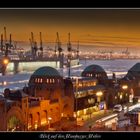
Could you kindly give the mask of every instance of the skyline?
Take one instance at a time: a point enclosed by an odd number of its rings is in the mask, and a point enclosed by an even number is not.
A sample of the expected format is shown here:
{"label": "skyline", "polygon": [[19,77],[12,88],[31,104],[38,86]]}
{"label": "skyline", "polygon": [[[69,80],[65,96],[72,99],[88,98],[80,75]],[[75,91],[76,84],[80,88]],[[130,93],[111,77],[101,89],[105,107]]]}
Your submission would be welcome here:
{"label": "skyline", "polygon": [[7,39],[9,33],[12,33],[13,40],[22,41],[28,41],[30,37],[30,32],[34,32],[35,39],[38,41],[39,39],[39,32],[42,32],[43,42],[55,42],[56,38],[56,32],[59,32],[61,42],[67,42],[67,35],[70,31],[71,35],[71,41],[74,42],[80,41],[83,44],[89,44],[104,47],[130,47],[139,48],[140,44],[139,39],[140,41],[140,21],[139,17],[140,13],[140,9],[83,9],[0,9],[0,15],[1,19],[0,24],[0,33],[3,33],[3,27],[6,26],[7,28]]}

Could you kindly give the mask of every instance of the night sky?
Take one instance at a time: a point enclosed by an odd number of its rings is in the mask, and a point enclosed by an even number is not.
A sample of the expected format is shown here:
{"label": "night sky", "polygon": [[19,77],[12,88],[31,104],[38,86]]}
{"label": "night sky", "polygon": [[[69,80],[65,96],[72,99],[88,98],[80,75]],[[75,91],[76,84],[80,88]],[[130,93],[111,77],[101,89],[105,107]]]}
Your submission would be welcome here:
{"label": "night sky", "polygon": [[62,41],[67,41],[67,35],[69,31],[71,34],[71,40],[74,41],[78,40],[84,43],[92,43],[95,45],[108,46],[119,45],[117,46],[140,47],[140,9],[83,9],[10,9],[0,9],[0,30],[2,34],[4,25],[7,27],[7,32],[12,34],[15,40],[23,40],[28,41],[30,36],[30,32],[33,31],[37,40],[39,37],[39,32],[41,31],[43,35],[45,41],[55,41],[56,36],[56,32],[59,32]]}

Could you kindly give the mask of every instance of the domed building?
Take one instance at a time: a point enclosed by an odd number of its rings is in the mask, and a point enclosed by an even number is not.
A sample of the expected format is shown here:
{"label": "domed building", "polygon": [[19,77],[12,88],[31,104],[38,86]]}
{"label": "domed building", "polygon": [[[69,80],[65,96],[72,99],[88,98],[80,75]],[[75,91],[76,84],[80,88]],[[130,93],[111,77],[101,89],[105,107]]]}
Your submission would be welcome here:
{"label": "domed building", "polygon": [[130,68],[126,76],[124,77],[127,79],[132,80],[140,78],[140,63],[136,63],[133,67]]}
{"label": "domed building", "polygon": [[133,94],[130,95],[134,95],[132,97],[134,96],[133,100],[137,102],[140,100],[140,63],[136,63],[135,65],[131,67],[126,75],[123,79],[124,80],[130,85],[128,86],[134,87],[132,88]]}
{"label": "domed building", "polygon": [[[71,81],[63,78],[56,69],[49,67],[41,67],[34,72],[30,78],[28,86],[24,87],[23,90],[16,90],[14,91],[9,89],[5,89],[4,92],[4,97],[0,97],[0,105],[1,103],[0,110],[1,108],[0,114],[1,116],[0,123],[4,122],[4,126],[0,126],[0,131],[5,131],[5,130],[9,131],[24,130],[46,130],[47,126],[49,130],[51,126],[59,126],[60,121],[65,120],[69,118],[73,118],[74,106],[74,97],[72,85]],[[16,120],[15,124],[12,120]]]}
{"label": "domed building", "polygon": [[[63,78],[56,69],[46,66],[47,67],[42,67],[36,70],[32,75],[29,81],[29,95],[35,98],[40,98],[38,99],[47,103],[44,103],[44,106],[46,106],[46,108],[42,108],[43,110],[45,109],[47,113],[47,116],[50,116],[52,119],[52,121],[50,122],[54,123],[58,122],[64,117],[73,117],[74,105],[74,96],[72,90],[73,89],[66,89],[66,83]],[[71,92],[68,92],[69,91]]]}
{"label": "domed building", "polygon": [[32,96],[39,97],[43,97],[45,99],[49,99],[51,100],[55,98],[59,98],[57,97],[64,94],[63,90],[64,84],[63,79],[57,70],[51,67],[42,67],[38,69],[34,72],[29,81],[29,88],[31,91]]}
{"label": "domed building", "polygon": [[87,66],[84,70],[81,75],[83,76],[81,77],[90,77],[97,78],[99,82],[100,83],[104,82],[102,81],[108,79],[107,75],[105,71],[101,66],[97,65],[89,65],[91,66]]}

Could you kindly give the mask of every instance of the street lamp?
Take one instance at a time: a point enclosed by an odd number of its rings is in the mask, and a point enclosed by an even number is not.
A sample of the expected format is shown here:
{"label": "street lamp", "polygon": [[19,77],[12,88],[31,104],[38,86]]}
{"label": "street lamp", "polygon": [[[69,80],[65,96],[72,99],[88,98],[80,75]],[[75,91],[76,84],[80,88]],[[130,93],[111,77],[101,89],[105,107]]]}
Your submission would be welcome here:
{"label": "street lamp", "polygon": [[122,88],[123,90],[127,90],[128,89],[128,85],[123,85]]}
{"label": "street lamp", "polygon": [[50,127],[52,118],[50,117],[48,117],[48,130]]}
{"label": "street lamp", "polygon": [[96,94],[97,97],[101,97],[103,94],[103,92],[102,91],[98,91]]}
{"label": "street lamp", "polygon": [[9,63],[9,59],[5,58],[3,61],[3,64],[6,65]]}

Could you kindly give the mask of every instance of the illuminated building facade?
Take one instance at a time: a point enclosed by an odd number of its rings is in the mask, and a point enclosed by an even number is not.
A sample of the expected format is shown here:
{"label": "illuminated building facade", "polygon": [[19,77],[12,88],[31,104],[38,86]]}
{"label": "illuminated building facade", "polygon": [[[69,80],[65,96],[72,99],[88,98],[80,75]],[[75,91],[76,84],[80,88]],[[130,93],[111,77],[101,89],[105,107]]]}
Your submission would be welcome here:
{"label": "illuminated building facade", "polygon": [[122,103],[122,104],[128,102],[131,94],[132,85],[129,85],[129,82],[122,78],[119,82],[115,79],[108,79],[106,74],[104,70],[100,66],[96,65],[89,66],[82,72],[81,77],[75,77],[63,78],[55,68],[49,67],[42,67],[38,69],[34,72],[30,78],[28,86],[23,88],[23,90],[18,90],[12,91],[6,88],[4,92],[4,97],[0,96],[0,116],[1,114],[0,123],[0,131],[6,131],[23,130],[27,131],[31,130],[47,130],[54,125],[59,125],[64,118],[84,118],[89,117],[93,113],[105,108],[105,106],[109,107],[113,104]]}
{"label": "illuminated building facade", "polygon": [[66,86],[63,79],[58,72],[58,71],[53,68],[49,67],[42,67],[34,72],[30,79],[28,87],[24,87],[24,89],[23,90],[11,91],[9,89],[5,89],[4,96],[6,97],[1,97],[1,112],[1,120],[6,125],[1,125],[0,128],[1,131],[8,130],[8,131],[21,130],[38,130],[44,126],[46,130],[51,125],[59,123],[63,117],[69,117],[69,118],[73,117],[74,107],[74,99],[73,101],[74,96]]}
{"label": "illuminated building facade", "polygon": [[[78,78],[73,78],[72,81],[74,90],[75,100],[75,104],[74,108],[75,114],[73,114],[79,118],[87,118],[88,116],[89,115],[102,109],[104,109],[104,106],[105,102],[104,97],[105,87],[103,85],[99,85],[97,79],[90,77],[76,77]],[[76,113],[77,111],[77,114]]]}
{"label": "illuminated building facade", "polygon": [[83,76],[81,77],[92,77],[98,79],[98,82],[101,84],[105,84],[105,81],[109,79],[108,78],[107,75],[105,71],[101,66],[97,65],[89,65],[91,66],[87,66],[84,70],[81,75]]}

